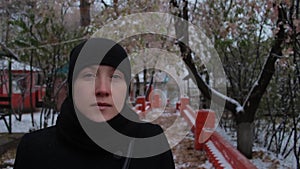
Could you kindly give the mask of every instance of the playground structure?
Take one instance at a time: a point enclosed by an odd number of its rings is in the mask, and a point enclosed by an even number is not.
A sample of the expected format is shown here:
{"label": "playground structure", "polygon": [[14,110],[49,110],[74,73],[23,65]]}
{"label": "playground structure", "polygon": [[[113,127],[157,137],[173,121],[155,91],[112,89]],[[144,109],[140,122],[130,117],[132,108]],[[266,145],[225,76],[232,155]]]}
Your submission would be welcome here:
{"label": "playground structure", "polygon": [[[187,97],[182,97],[176,105],[176,109],[185,120],[191,128],[194,135],[194,148],[200,151],[204,151],[208,158],[211,164],[217,169],[254,169],[258,168],[254,165],[243,155],[233,146],[216,131],[214,130],[216,127],[216,117],[215,112],[206,109],[200,110],[195,110],[189,105],[190,99]],[[152,101],[147,100],[145,96],[141,96],[137,97],[135,107],[132,108],[138,113],[141,118],[143,118],[148,114],[146,113],[151,113],[151,109],[161,106],[161,98],[159,94],[154,96]]]}
{"label": "playground structure", "polygon": [[[8,69],[9,61],[7,60],[0,60],[0,70],[1,72],[0,77],[1,81],[0,90],[0,96],[5,97],[9,95],[9,91],[11,87],[11,101],[12,109],[16,111],[19,110],[25,111],[39,107],[42,102],[42,98],[45,92],[45,87],[38,84],[40,80],[40,70],[36,68],[32,68],[32,75],[33,77],[31,82],[31,73],[30,66],[20,62],[13,60],[12,63],[11,70]],[[32,94],[31,98],[32,102],[32,108],[30,102],[30,91]],[[11,75],[11,80],[10,77],[10,73]]]}
{"label": "playground structure", "polygon": [[0,77],[1,81],[0,86],[0,120],[3,120],[10,134],[12,132],[11,115],[19,115],[27,111],[34,111],[37,107],[41,107],[42,103],[43,96],[45,95],[45,86],[39,85],[40,79],[40,70],[20,62],[14,59],[8,57],[0,60]]}

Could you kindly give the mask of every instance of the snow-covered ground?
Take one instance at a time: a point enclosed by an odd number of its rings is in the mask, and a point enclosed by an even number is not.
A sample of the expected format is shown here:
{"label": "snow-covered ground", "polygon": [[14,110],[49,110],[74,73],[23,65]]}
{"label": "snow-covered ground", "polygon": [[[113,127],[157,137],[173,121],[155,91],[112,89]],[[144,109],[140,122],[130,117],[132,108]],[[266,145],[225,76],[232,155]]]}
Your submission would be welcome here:
{"label": "snow-covered ground", "polygon": [[[296,168],[295,163],[295,158],[292,156],[286,159],[281,158],[283,157],[277,156],[271,152],[266,150],[266,148],[261,147],[256,144],[254,144],[254,153],[253,158],[251,161],[256,165],[258,169],[269,169],[273,168],[282,169],[292,169]],[[22,121],[17,121],[13,115],[12,121],[13,125],[12,130],[14,133],[25,132],[29,132],[29,130],[38,129],[40,125],[40,113],[35,113],[34,116],[34,121],[35,127],[32,126],[31,114],[24,114],[22,117]],[[222,129],[221,128],[217,128],[217,132],[218,132],[227,140],[232,143],[232,145],[236,146],[236,134],[233,132],[226,132]],[[190,168],[188,162],[181,161],[183,162],[179,164],[176,164],[176,168],[180,169],[185,168]],[[0,133],[6,133],[7,131],[6,127],[3,121],[4,120],[0,120]],[[212,164],[207,161],[205,163],[199,164],[198,168],[212,168]],[[174,115],[179,115],[174,113],[172,114],[165,114],[162,116],[168,117]],[[9,159],[5,162],[8,163],[12,163],[13,165],[14,159]],[[193,139],[192,136],[187,136],[187,139]],[[175,153],[174,155],[175,159],[177,156]],[[51,121],[48,122],[51,123]]]}
{"label": "snow-covered ground", "polygon": [[[253,159],[249,160],[259,169],[296,169],[296,159],[294,156],[290,155],[288,158],[284,159],[283,157],[279,156],[263,147],[259,146],[258,144],[254,143],[253,150]],[[228,141],[234,146],[236,147],[237,146],[236,139],[236,133],[234,132],[225,132],[223,128],[217,127],[217,132],[219,133]]]}
{"label": "snow-covered ground", "polygon": [[[34,126],[32,125],[32,121],[31,114],[23,114],[22,116],[22,120],[20,121],[17,120],[13,114],[12,119],[12,132],[15,133],[26,133],[30,131],[31,130],[35,130],[40,128],[40,112],[37,112],[33,114],[34,118]],[[7,133],[8,131],[3,120],[0,120],[0,133]],[[49,126],[53,125],[51,124],[52,116],[48,121]],[[56,122],[56,120],[57,114],[54,117]],[[8,120],[8,117],[5,118]]]}

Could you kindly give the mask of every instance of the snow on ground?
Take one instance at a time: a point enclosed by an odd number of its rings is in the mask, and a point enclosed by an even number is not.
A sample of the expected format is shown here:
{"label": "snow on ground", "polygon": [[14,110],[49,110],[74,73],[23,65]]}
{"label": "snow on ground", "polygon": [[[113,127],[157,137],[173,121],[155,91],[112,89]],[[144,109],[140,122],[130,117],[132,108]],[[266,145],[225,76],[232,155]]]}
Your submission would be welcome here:
{"label": "snow on ground", "polygon": [[[34,115],[34,127],[32,124],[31,114],[23,114],[22,116],[22,120],[20,121],[17,120],[13,114],[12,118],[12,132],[15,133],[26,133],[30,131],[31,130],[35,130],[40,128],[40,112],[35,112]],[[5,125],[4,120],[0,120],[0,133],[7,133],[8,131],[6,126]],[[57,115],[54,116],[55,120],[53,121],[57,121],[56,120]],[[51,122],[51,118],[49,121],[49,125]],[[5,118],[8,120],[8,117]]]}
{"label": "snow on ground", "polygon": [[[253,151],[253,159],[249,160],[259,169],[292,169],[296,168],[295,162],[295,158],[290,158],[284,159],[283,157],[279,156],[263,147],[255,143],[254,142]],[[219,127],[215,130],[224,138],[228,141],[235,147],[237,147],[236,136],[236,132],[234,131],[227,131],[227,132],[223,129]]]}

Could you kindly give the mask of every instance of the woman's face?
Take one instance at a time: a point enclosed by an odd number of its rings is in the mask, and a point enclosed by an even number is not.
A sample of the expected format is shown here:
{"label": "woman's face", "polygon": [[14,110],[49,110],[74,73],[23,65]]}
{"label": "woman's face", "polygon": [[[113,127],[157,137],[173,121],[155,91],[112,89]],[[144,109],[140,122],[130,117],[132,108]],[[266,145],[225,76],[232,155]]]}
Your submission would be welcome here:
{"label": "woman's face", "polygon": [[73,92],[73,99],[76,106],[78,110],[88,118],[93,121],[100,122],[106,121],[111,119],[119,113],[122,109],[124,105],[127,89],[127,87],[124,75],[122,72],[110,66],[100,65],[94,65],[85,68],[80,71],[74,83]]}

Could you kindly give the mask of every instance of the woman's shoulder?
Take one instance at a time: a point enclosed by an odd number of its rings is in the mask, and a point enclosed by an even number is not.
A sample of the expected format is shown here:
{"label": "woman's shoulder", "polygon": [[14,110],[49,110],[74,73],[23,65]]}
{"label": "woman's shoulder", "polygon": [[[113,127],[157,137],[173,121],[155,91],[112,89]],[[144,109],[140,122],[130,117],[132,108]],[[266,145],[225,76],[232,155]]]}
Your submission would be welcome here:
{"label": "woman's shoulder", "polygon": [[21,148],[29,149],[30,148],[32,150],[36,149],[37,150],[41,150],[40,148],[45,146],[46,145],[50,145],[54,143],[56,138],[56,127],[52,126],[54,127],[50,127],[38,130],[28,133],[24,134],[24,135],[21,140],[19,146]]}
{"label": "woman's shoulder", "polygon": [[47,138],[51,138],[55,137],[56,133],[56,127],[54,126],[50,127],[49,127],[42,129],[36,130],[32,132],[24,134],[23,138],[21,139],[24,140],[37,140],[35,141],[41,140],[45,140],[45,141],[49,139]]}
{"label": "woman's shoulder", "polygon": [[46,158],[50,157],[49,153],[51,152],[48,150],[53,150],[56,140],[55,142],[56,137],[55,132],[56,131],[55,127],[50,127],[44,129],[33,131],[35,132],[28,133],[23,136],[18,146],[16,156],[15,164],[14,168],[37,168],[35,164],[40,164],[44,163]]}

